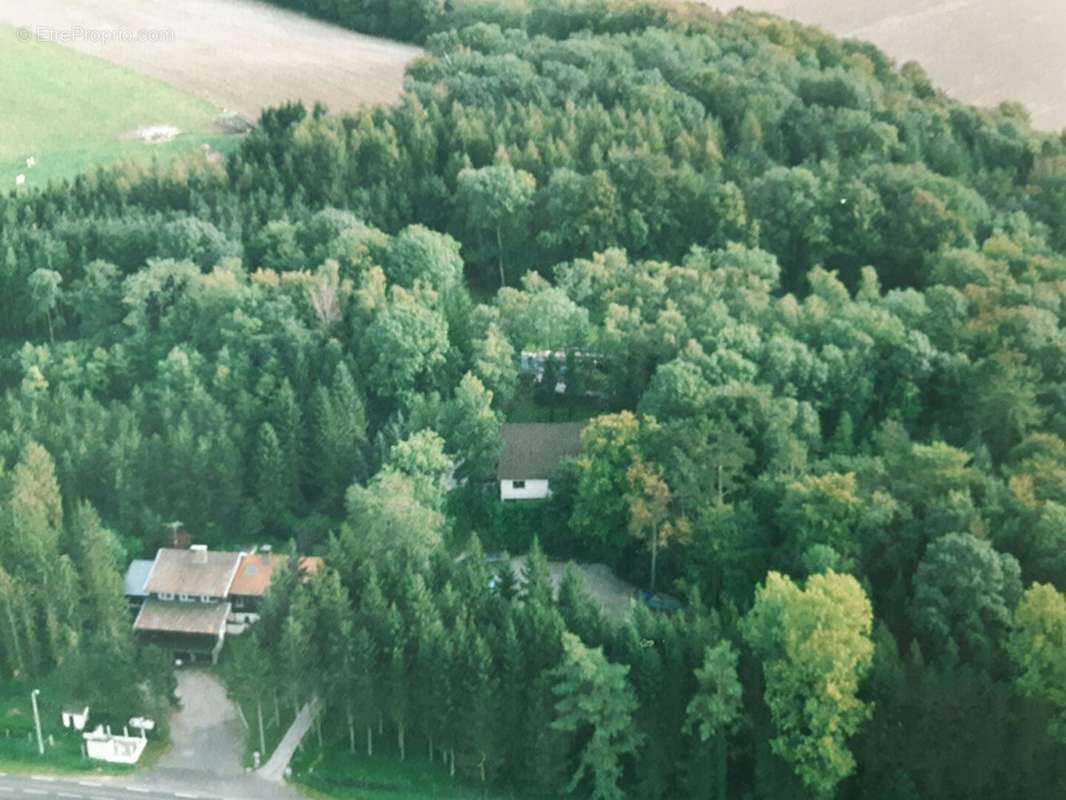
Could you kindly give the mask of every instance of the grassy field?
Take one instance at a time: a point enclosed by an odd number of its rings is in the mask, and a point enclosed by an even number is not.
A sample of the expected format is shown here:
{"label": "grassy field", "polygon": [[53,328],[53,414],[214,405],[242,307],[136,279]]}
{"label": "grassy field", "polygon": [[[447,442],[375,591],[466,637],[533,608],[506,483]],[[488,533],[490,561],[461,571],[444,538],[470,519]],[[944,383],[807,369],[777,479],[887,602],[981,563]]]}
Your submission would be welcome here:
{"label": "grassy field", "polygon": [[[162,38],[127,41],[118,36],[104,41],[85,36],[64,38],[66,46],[210,102],[214,107],[237,112],[254,121],[263,109],[296,99],[309,107],[320,101],[339,113],[372,104],[396,102],[402,91],[405,66],[422,52],[416,47],[358,33],[255,0],[184,0],[170,3],[127,0],[35,0],[21,3],[0,2],[0,24],[37,29],[160,33]],[[19,49],[23,45],[0,37],[0,49]]]}
{"label": "grassy field", "polygon": [[857,2],[853,0],[701,0],[724,11],[741,6],[753,11],[765,11],[820,26],[838,35],[871,41],[900,63],[916,59],[939,87],[965,102],[989,107],[1003,101],[1021,101],[1030,111],[1036,127],[1055,132],[1066,126],[1066,95],[1063,91],[1063,75],[1066,70],[1066,51],[1061,41],[1066,19],[1066,4],[1052,0],[898,0],[891,2]]}
{"label": "grassy field", "polygon": [[[17,175],[25,174],[27,186],[41,186],[51,179],[71,176],[95,167],[127,159],[163,159],[198,148],[205,143],[223,151],[235,146],[239,138],[218,133],[211,124],[220,111],[207,102],[153,80],[57,44],[19,41],[13,28],[0,25],[0,159],[0,192],[15,188]],[[168,143],[150,144],[123,136],[145,126],[175,125],[184,133]],[[34,157],[37,166],[27,167],[26,160]]]}
{"label": "grassy field", "polygon": [[413,755],[409,746],[407,761],[401,762],[389,748],[388,737],[375,743],[375,757],[369,758],[362,753],[354,755],[339,746],[319,752],[313,736],[309,736],[303,752],[297,754],[292,764],[295,782],[312,797],[346,800],[517,800],[521,796],[475,785],[451,778],[440,764],[431,764],[423,758]]}
{"label": "grassy field", "polygon": [[[278,714],[275,718],[275,707],[271,698],[266,697],[263,703],[265,751],[260,752],[261,763],[265,763],[270,757],[294,720],[296,715],[288,703],[281,702],[278,706]],[[257,710],[254,703],[247,702],[239,704],[247,724],[243,764],[246,768],[254,766],[253,752],[260,751],[260,745]]]}
{"label": "grassy field", "polygon": [[[166,745],[158,741],[151,741],[139,764],[134,767],[86,760],[81,754],[81,735],[63,728],[61,722],[61,707],[70,700],[60,676],[54,674],[31,684],[21,681],[7,681],[0,683],[0,770],[11,772],[33,772],[125,774],[150,766],[166,751]],[[30,693],[35,686],[41,691],[38,700],[46,754],[38,755]]]}

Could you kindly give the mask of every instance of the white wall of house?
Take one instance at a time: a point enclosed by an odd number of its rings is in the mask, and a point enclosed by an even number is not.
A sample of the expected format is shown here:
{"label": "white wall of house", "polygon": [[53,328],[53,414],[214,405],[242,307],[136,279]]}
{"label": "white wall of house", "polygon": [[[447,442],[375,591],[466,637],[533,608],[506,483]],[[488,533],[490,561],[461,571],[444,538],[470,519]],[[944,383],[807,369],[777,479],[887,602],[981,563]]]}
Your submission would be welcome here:
{"label": "white wall of house", "polygon": [[542,499],[548,497],[551,493],[548,479],[536,479],[523,481],[505,480],[500,480],[500,496],[502,500]]}

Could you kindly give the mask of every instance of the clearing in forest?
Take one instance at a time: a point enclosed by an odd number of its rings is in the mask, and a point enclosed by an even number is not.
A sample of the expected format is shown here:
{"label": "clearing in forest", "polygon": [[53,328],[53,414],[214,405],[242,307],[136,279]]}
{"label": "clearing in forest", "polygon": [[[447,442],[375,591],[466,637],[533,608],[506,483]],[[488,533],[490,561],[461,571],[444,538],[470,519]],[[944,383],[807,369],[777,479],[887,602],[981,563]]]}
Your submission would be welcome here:
{"label": "clearing in forest", "polygon": [[[223,146],[224,137],[212,124],[221,111],[213,105],[164,84],[56,44],[21,40],[15,28],[0,25],[0,158],[0,192],[14,189],[21,174],[23,186],[42,186],[48,179],[73,175],[99,165],[129,158],[165,157],[204,145]],[[165,142],[151,143],[136,135],[136,131],[166,125],[180,132]]]}
{"label": "clearing in forest", "polygon": [[184,0],[180,3],[138,0],[35,0],[31,3],[0,0],[0,22],[57,38],[71,34],[65,46],[159,80],[223,108],[255,120],[263,108],[298,99],[310,105],[319,100],[340,113],[365,105],[394,102],[402,91],[405,66],[421,52],[418,48],[349,31],[253,0]]}
{"label": "clearing in forest", "polygon": [[[393,102],[401,95],[405,66],[421,52],[417,48],[362,35],[250,0],[186,0],[181,3],[128,0],[35,0],[31,3],[0,1],[0,193],[22,186],[41,186],[50,178],[67,177],[126,158],[164,158],[208,145],[217,150],[232,149],[240,139],[220,128],[216,121],[225,110],[255,121],[263,108],[294,100],[325,103],[334,111],[347,111],[369,104]],[[167,135],[147,138],[137,133],[165,131]]]}

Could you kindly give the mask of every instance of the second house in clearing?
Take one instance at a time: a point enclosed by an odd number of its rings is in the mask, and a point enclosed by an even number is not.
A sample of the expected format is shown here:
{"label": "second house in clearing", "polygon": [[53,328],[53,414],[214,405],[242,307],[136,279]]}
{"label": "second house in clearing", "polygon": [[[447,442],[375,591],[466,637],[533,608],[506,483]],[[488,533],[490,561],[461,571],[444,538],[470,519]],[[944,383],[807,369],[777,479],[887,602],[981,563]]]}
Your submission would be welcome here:
{"label": "second house in clearing", "polygon": [[[194,546],[189,550],[168,548],[160,549],[152,562],[133,562],[127,572],[126,591],[132,605],[139,606],[133,626],[142,641],[157,645],[173,653],[176,659],[190,663],[201,661],[217,662],[227,633],[239,633],[258,618],[259,602],[269,587],[275,570],[288,560],[287,556],[262,553],[210,551],[204,546]],[[301,572],[315,572],[321,567],[321,559],[304,557],[300,562]]]}
{"label": "second house in clearing", "polygon": [[497,469],[501,500],[543,499],[551,494],[550,483],[564,460],[576,457],[580,452],[580,438],[584,423],[513,423],[502,425],[503,449],[498,462]]}

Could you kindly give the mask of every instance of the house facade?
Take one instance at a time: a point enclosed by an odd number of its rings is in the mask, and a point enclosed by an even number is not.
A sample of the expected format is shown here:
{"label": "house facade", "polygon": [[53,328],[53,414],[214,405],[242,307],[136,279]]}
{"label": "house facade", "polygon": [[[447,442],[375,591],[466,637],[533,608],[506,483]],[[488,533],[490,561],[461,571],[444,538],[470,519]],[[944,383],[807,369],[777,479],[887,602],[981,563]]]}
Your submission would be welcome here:
{"label": "house facade", "polygon": [[580,437],[584,423],[511,423],[502,426],[503,448],[497,466],[497,478],[499,482],[501,500],[530,500],[547,498],[551,493],[551,480],[565,459],[576,457],[580,451]]}

